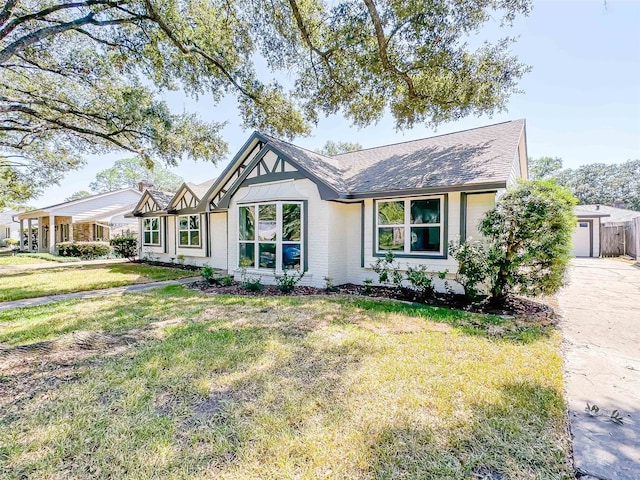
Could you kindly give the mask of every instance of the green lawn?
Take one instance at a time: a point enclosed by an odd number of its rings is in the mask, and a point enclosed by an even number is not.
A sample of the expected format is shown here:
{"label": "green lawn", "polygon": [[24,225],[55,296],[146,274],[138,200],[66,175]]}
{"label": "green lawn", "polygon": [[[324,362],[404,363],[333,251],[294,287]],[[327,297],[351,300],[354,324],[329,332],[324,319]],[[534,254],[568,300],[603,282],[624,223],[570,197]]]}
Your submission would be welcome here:
{"label": "green lawn", "polygon": [[4,266],[23,265],[30,264],[43,263],[43,260],[23,255],[0,255],[0,266]]}
{"label": "green lawn", "polygon": [[39,478],[392,479],[473,479],[506,474],[512,479],[569,479],[559,335],[554,329],[530,327],[510,320],[388,301],[337,297],[295,297],[261,298],[203,295],[174,286],[144,293],[57,303],[53,305],[0,312],[0,467],[0,476],[11,478]]}
{"label": "green lawn", "polygon": [[58,268],[12,270],[4,272],[0,275],[0,302],[30,298],[54,294],[65,293],[87,290],[93,290],[154,281],[160,281],[194,276],[194,272],[173,268],[160,267],[141,264],[126,264],[105,264],[62,266]]}

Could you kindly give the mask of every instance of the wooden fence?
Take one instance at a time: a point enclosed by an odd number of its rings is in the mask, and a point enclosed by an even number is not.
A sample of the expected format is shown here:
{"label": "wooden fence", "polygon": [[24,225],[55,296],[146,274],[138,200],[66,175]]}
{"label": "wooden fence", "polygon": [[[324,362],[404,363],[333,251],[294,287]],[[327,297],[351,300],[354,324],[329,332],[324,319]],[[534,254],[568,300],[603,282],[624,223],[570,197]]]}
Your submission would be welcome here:
{"label": "wooden fence", "polygon": [[638,259],[640,252],[640,216],[631,221],[616,223],[603,224],[601,228],[601,251],[603,257],[607,257],[627,255]]}

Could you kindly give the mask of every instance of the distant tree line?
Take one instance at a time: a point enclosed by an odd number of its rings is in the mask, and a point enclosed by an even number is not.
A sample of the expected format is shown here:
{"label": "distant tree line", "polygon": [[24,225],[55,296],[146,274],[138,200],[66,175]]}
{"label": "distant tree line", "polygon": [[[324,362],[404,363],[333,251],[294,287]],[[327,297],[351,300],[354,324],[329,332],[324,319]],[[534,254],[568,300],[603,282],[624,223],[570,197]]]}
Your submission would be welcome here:
{"label": "distant tree line", "polygon": [[624,202],[624,208],[640,211],[640,159],[625,161],[627,162],[610,164],[598,163],[586,164],[574,169],[564,168],[562,159],[557,157],[543,157],[535,159],[529,159],[529,175],[531,179],[553,179],[559,184],[569,189],[573,195],[578,198],[580,204],[599,204],[612,206],[617,202]]}

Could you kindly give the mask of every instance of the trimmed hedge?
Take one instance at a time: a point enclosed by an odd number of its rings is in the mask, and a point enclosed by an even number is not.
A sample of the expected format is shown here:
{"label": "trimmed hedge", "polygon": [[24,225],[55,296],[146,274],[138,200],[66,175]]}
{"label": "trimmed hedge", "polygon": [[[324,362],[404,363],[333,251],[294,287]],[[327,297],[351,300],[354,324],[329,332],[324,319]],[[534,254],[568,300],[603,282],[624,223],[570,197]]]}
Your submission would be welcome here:
{"label": "trimmed hedge", "polygon": [[113,252],[108,242],[88,242],[62,242],[57,245],[59,255],[66,257],[94,258],[107,256]]}
{"label": "trimmed hedge", "polygon": [[117,236],[111,239],[110,243],[115,253],[120,256],[128,259],[132,261],[137,257],[138,253],[138,244],[136,236],[126,235],[120,235],[122,236]]}

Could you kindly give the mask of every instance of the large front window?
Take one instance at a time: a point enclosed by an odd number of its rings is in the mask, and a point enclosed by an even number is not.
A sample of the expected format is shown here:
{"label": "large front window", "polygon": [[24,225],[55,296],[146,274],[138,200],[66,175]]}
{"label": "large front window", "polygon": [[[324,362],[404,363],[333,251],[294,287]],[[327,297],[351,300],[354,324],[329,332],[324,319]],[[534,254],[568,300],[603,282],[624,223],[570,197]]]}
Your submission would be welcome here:
{"label": "large front window", "polygon": [[152,217],[150,218],[145,218],[143,222],[143,245],[160,245],[160,217]]}
{"label": "large front window", "polygon": [[239,248],[239,267],[249,267],[280,270],[291,269],[300,269],[303,256],[302,204],[294,202],[274,202],[249,205],[239,207],[239,230],[238,234]]}
{"label": "large front window", "polygon": [[377,253],[392,251],[397,254],[418,255],[442,255],[444,239],[443,212],[443,196],[426,198],[393,200],[376,202],[376,249]]}
{"label": "large front window", "polygon": [[200,215],[186,215],[179,217],[179,246],[184,247],[200,247]]}

